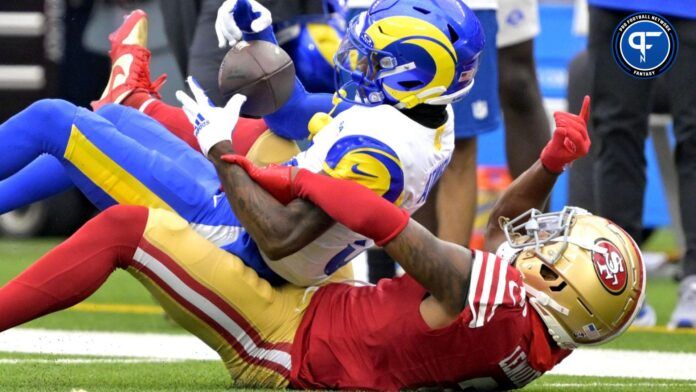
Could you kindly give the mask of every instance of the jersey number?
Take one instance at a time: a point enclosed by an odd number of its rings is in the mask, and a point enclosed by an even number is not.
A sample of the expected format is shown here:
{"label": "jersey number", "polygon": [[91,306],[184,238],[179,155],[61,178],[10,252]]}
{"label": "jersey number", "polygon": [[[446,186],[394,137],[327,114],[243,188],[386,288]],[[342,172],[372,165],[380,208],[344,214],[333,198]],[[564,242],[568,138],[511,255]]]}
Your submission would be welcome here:
{"label": "jersey number", "polygon": [[429,193],[437,182],[447,167],[449,163],[450,159],[448,158],[437,166],[434,171],[430,173],[425,188],[423,192],[417,201],[418,204],[424,203],[427,199]]}
{"label": "jersey number", "polygon": [[336,254],[327,264],[324,271],[327,276],[332,274],[345,265],[358,255],[363,252],[365,248],[366,242],[365,240],[359,240],[348,246]]}

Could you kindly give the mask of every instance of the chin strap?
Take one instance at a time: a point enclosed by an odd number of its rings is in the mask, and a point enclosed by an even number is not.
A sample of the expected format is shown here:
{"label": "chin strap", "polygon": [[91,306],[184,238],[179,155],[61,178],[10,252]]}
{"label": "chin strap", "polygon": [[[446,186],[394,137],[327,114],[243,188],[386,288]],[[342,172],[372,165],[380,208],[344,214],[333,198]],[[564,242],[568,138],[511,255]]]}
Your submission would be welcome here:
{"label": "chin strap", "polygon": [[341,101],[341,99],[338,93],[334,93],[332,100],[333,106],[329,113],[319,112],[315,113],[310,120],[308,124],[309,137],[307,138],[310,140],[334,119],[332,116]]}
{"label": "chin strap", "polygon": [[[466,87],[452,94],[446,95],[440,95],[446,91],[445,86],[438,86],[422,91],[418,94],[407,97],[405,100],[394,105],[397,109],[411,108],[421,103],[432,105],[448,105],[462,98],[470,92],[474,84],[474,79]],[[435,96],[436,97],[430,98],[427,97]]]}
{"label": "chin strap", "polygon": [[431,98],[426,99],[424,103],[432,105],[444,105],[452,103],[464,97],[470,92],[474,85],[476,79],[472,79],[468,85],[462,89],[454,93],[447,95],[442,95],[437,97]]}
{"label": "chin strap", "polygon": [[549,242],[566,242],[570,244],[576,245],[582,249],[588,250],[597,253],[604,254],[608,253],[607,249],[596,245],[594,243],[570,236],[566,237],[562,236],[560,237],[554,238]]}
{"label": "chin strap", "polygon": [[545,293],[539,291],[525,283],[525,290],[530,296],[529,301],[540,316],[544,322],[552,339],[563,349],[574,349],[578,347],[573,339],[561,325],[553,315],[546,308],[550,308],[564,315],[569,315],[569,310],[556,302]]}

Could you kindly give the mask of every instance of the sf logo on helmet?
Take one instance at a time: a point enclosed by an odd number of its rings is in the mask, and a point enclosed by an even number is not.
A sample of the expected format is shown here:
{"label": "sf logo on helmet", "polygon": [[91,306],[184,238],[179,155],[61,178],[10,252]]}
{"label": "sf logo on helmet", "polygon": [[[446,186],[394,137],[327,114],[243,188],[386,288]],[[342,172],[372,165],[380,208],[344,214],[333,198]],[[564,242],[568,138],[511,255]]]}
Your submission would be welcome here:
{"label": "sf logo on helmet", "polygon": [[597,275],[605,288],[610,292],[614,294],[620,294],[625,288],[627,284],[627,269],[625,261],[617,247],[612,243],[603,239],[599,239],[594,245],[604,249],[604,252],[592,252],[592,259]]}
{"label": "sf logo on helmet", "polygon": [[674,62],[677,53],[678,45],[676,30],[666,19],[659,15],[647,12],[639,12],[624,19],[617,27],[612,37],[612,51],[615,61],[624,71],[637,78],[653,78],[667,71]]}

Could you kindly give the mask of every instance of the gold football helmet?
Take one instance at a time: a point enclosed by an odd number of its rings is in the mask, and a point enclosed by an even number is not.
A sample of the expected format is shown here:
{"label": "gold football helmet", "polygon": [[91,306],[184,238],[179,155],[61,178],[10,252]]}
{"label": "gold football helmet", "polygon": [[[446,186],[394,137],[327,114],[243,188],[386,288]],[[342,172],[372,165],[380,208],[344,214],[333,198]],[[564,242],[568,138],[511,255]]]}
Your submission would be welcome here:
{"label": "gold football helmet", "polygon": [[512,220],[500,221],[508,241],[500,247],[499,254],[512,261],[523,276],[530,303],[536,309],[548,328],[550,334],[560,347],[571,349],[578,346],[604,343],[621,334],[632,322],[642,305],[645,294],[645,270],[640,250],[629,235],[614,223],[575,207],[566,207],[561,212],[545,213],[533,209]]}

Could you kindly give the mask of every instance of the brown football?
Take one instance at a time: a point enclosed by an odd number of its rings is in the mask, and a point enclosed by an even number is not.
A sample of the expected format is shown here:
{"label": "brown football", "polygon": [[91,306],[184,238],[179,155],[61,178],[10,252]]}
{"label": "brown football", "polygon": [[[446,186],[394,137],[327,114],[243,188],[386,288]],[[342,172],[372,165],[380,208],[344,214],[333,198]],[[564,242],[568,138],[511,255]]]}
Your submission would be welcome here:
{"label": "brown football", "polygon": [[295,79],[295,68],[291,59],[283,49],[271,43],[264,41],[251,41],[249,42],[241,42],[227,52],[221,64],[218,77],[219,87],[221,92],[226,100],[238,93],[246,95],[247,99],[240,112],[246,116],[260,117],[271,113],[279,108],[288,100],[292,93]]}

